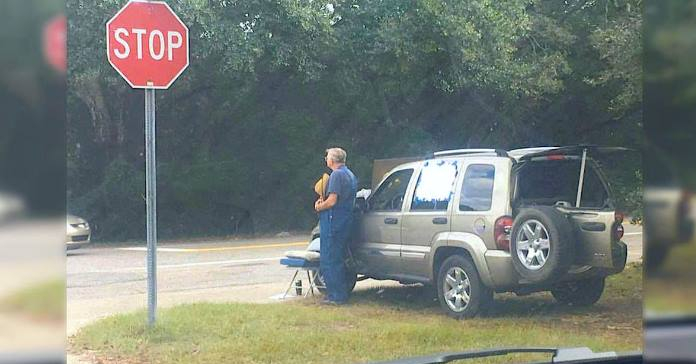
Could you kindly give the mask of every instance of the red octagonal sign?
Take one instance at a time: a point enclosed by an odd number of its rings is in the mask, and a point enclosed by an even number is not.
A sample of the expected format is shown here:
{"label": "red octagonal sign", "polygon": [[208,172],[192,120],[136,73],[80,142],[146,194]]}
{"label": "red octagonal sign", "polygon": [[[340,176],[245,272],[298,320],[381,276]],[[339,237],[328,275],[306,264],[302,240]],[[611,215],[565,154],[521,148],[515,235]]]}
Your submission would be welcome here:
{"label": "red octagonal sign", "polygon": [[106,24],[107,48],[107,56],[110,63],[133,88],[167,89],[187,67],[189,63],[189,45],[188,28],[164,1],[131,0]]}

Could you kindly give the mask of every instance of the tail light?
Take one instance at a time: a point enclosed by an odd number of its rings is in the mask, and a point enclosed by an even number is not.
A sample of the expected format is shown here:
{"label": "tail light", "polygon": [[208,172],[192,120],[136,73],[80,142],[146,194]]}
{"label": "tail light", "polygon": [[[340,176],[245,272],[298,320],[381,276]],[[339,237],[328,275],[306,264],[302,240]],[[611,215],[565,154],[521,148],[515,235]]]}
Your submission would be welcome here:
{"label": "tail light", "polygon": [[622,239],[624,235],[624,228],[622,224],[617,224],[615,229],[614,232],[614,237],[616,241],[618,241]]}
{"label": "tail light", "polygon": [[622,224],[625,218],[623,213],[617,211],[616,213],[615,211],[615,220],[613,232],[614,238],[615,241],[619,241],[623,238],[624,234],[624,228]]}
{"label": "tail light", "polygon": [[501,250],[510,251],[511,235],[512,228],[513,222],[513,218],[509,216],[504,216],[497,219],[495,223],[494,230],[494,237],[497,248]]}

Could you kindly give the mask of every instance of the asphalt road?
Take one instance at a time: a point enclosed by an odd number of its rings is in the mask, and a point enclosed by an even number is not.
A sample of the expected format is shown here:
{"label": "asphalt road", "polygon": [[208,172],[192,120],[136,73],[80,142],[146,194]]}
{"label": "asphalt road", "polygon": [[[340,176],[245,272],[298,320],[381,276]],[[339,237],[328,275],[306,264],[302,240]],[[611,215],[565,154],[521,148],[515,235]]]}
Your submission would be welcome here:
{"label": "asphalt road", "polygon": [[[282,238],[257,239],[242,241],[211,241],[191,243],[161,244],[158,249],[158,307],[201,301],[221,302],[226,301],[257,302],[274,302],[285,289],[293,272],[280,265],[278,261],[287,250],[303,250],[306,246],[310,236],[291,236]],[[82,326],[96,319],[117,313],[128,312],[146,307],[146,250],[142,247],[90,247],[67,254],[67,329],[69,336]],[[629,245],[629,261],[639,261],[642,257],[642,236],[640,227],[626,225],[626,234],[624,241]],[[359,283],[358,288],[383,284],[368,280]]]}

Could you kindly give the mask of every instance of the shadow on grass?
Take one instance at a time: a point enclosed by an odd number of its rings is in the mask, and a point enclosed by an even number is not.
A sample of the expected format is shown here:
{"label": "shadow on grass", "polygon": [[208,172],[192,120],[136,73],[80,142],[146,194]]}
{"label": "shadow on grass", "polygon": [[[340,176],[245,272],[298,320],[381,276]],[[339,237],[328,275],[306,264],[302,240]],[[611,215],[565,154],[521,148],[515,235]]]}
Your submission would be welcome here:
{"label": "shadow on grass", "polygon": [[[495,299],[492,305],[485,310],[481,317],[505,318],[510,317],[527,317],[572,314],[606,313],[607,309],[601,302],[593,306],[587,307],[579,307],[559,304],[547,293],[539,293],[523,296],[517,296],[511,293],[495,294]],[[368,305],[378,305],[401,311],[427,312],[437,314],[443,313],[433,288],[421,285],[405,285],[403,286],[373,288],[355,291],[351,299],[351,304]]]}
{"label": "shadow on grass", "polygon": [[[613,321],[634,323],[642,318],[642,265],[632,264],[622,273],[608,278],[606,288],[601,300],[592,306],[581,307],[557,303],[549,292],[541,292],[523,296],[518,296],[512,293],[506,293],[496,294],[493,303],[482,312],[481,318],[538,318],[542,319],[567,318],[572,319],[582,317],[586,320],[600,320],[609,318]],[[399,311],[410,311],[422,313],[445,314],[436,296],[435,289],[429,286],[417,285],[406,285],[402,286],[387,286],[354,291],[350,304],[378,306]]]}

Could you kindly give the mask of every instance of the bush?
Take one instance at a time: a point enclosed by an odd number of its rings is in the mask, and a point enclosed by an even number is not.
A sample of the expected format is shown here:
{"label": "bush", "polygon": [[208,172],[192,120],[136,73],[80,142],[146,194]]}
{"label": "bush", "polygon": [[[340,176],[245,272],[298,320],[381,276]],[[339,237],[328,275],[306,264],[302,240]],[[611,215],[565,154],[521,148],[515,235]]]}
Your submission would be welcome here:
{"label": "bush", "polygon": [[94,240],[119,240],[139,238],[145,237],[145,216],[146,212],[145,189],[145,174],[143,169],[139,169],[121,158],[117,158],[109,164],[105,170],[102,183],[92,190],[81,196],[75,196],[74,200],[69,201],[68,211],[86,219],[91,224]]}

